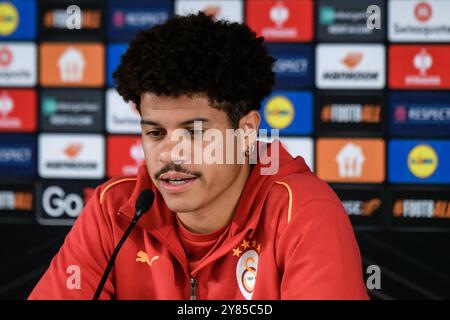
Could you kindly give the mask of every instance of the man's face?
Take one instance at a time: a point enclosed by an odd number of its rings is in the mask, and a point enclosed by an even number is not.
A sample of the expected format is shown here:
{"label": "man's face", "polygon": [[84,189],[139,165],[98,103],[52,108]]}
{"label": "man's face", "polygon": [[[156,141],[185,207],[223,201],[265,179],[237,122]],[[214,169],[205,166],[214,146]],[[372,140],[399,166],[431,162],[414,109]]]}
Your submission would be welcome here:
{"label": "man's face", "polygon": [[[141,96],[142,140],[146,161],[150,177],[162,195],[166,203],[171,210],[178,213],[195,211],[203,208],[222,195],[228,188],[232,187],[243,167],[243,164],[205,164],[203,160],[201,164],[194,164],[193,155],[194,144],[201,144],[204,148],[209,142],[201,142],[201,132],[194,132],[194,121],[201,122],[203,131],[210,129],[216,129],[226,136],[226,129],[232,129],[226,112],[210,107],[208,98],[199,95],[190,97],[186,96],[175,97],[165,96],[160,96],[150,93],[146,93]],[[179,147],[181,142],[184,147],[190,146],[191,155],[185,153],[175,157],[173,152],[175,145]],[[188,134],[187,139],[173,140],[173,132],[180,132],[180,129],[185,129]]]}

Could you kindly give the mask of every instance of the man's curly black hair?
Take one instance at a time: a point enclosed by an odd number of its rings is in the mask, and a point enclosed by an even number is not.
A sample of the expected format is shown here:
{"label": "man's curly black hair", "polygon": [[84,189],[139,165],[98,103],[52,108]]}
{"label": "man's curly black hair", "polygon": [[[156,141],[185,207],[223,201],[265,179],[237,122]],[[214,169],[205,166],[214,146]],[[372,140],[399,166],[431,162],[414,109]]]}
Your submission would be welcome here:
{"label": "man's curly black hair", "polygon": [[263,37],[258,37],[247,25],[220,20],[217,21],[201,12],[185,16],[173,16],[164,23],[138,33],[121,59],[120,65],[113,74],[117,90],[126,102],[131,101],[140,109],[140,98],[142,93],[149,92],[159,95],[175,96],[203,94],[207,96],[212,107],[224,110],[227,114],[232,125],[237,128],[240,118],[252,110],[259,110],[263,99],[269,95],[275,82],[275,77],[272,67],[275,59],[268,55]]}

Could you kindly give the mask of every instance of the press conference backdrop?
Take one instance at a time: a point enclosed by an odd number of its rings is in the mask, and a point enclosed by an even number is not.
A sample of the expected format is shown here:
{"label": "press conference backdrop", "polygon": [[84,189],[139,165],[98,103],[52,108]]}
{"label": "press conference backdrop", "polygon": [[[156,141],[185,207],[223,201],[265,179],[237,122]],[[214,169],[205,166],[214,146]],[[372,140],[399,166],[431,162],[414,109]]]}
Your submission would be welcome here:
{"label": "press conference backdrop", "polygon": [[[382,272],[381,289],[370,291],[372,298],[450,298],[450,259],[448,253],[450,235],[450,0],[415,1],[411,0],[318,0],[202,0],[102,1],[0,0],[0,225],[1,231],[0,296],[7,298],[24,298],[42,274],[96,186],[115,175],[133,175],[144,161],[139,132],[139,115],[133,105],[125,103],[115,91],[111,75],[137,30],[162,23],[172,15],[202,10],[220,19],[247,23],[257,34],[265,37],[269,51],[275,58],[276,87],[272,95],[265,100],[261,111],[263,128],[280,128],[281,140],[292,154],[303,156],[310,167],[319,177],[330,183],[342,201],[355,228],[365,267],[374,264],[379,265]],[[67,29],[67,8],[75,3],[81,10],[81,29]],[[371,5],[376,6],[371,15],[366,12]]]}

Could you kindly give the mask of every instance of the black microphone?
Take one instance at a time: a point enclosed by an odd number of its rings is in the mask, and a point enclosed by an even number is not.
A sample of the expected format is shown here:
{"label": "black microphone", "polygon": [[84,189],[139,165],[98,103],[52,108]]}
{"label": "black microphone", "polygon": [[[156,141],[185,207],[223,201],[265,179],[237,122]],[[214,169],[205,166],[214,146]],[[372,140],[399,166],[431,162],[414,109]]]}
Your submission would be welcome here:
{"label": "black microphone", "polygon": [[98,300],[101,293],[108,277],[114,264],[117,255],[123,244],[131,232],[134,227],[141,216],[149,210],[153,203],[155,195],[150,189],[144,189],[139,195],[136,201],[135,206],[136,211],[132,221],[117,245],[112,254],[103,275],[95,293],[93,300]]}

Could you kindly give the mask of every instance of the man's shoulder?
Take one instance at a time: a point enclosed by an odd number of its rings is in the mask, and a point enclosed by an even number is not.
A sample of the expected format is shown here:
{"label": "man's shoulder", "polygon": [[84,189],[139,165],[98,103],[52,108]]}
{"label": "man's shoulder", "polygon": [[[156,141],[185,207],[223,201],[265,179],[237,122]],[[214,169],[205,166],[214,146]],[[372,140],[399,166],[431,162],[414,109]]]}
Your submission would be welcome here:
{"label": "man's shoulder", "polygon": [[[343,210],[341,202],[336,194],[329,185],[314,174],[309,171],[304,173],[297,173],[289,175],[277,180],[270,191],[266,203],[266,211],[275,214],[278,212],[279,226],[282,230],[294,220],[301,221],[312,219],[321,219],[327,216],[336,215],[341,216]],[[336,210],[329,210],[330,206]],[[315,212],[312,216],[311,211]]]}
{"label": "man's shoulder", "polygon": [[284,194],[291,198],[291,200],[296,207],[300,207],[305,205],[312,201],[326,201],[339,202],[339,200],[335,193],[329,185],[314,174],[310,172],[303,172],[301,173],[296,173],[288,175],[276,181],[270,192],[270,197],[276,197]]}
{"label": "man's shoulder", "polygon": [[119,207],[127,201],[130,197],[136,185],[138,178],[135,176],[120,176],[112,178],[99,186],[98,195],[98,200],[101,206],[110,206]]}

